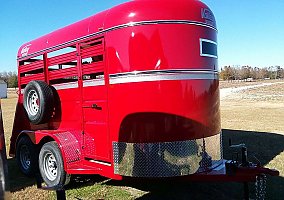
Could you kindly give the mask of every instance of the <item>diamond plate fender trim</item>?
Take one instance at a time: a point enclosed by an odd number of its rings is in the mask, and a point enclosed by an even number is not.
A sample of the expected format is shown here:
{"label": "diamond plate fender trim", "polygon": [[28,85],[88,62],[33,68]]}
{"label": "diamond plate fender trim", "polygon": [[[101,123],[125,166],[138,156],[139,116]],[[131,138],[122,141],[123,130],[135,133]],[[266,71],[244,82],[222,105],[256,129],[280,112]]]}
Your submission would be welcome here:
{"label": "diamond plate fender trim", "polygon": [[187,175],[210,170],[221,160],[222,156],[221,145],[221,133],[213,136],[205,138],[193,140],[171,142],[149,143],[137,143],[113,142],[114,173],[124,176],[137,177],[167,177]]}

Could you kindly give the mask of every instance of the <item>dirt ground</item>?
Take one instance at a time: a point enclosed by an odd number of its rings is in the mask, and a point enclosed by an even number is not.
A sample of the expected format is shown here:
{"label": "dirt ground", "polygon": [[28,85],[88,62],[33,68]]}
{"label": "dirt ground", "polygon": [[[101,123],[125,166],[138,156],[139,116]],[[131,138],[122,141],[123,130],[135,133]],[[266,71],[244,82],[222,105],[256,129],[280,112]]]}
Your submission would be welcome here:
{"label": "dirt ground", "polygon": [[[222,99],[221,103],[224,155],[225,159],[231,159],[228,149],[228,141],[230,137],[234,143],[239,143],[243,142],[247,144],[249,151],[249,157],[253,162],[256,157],[264,165],[268,167],[274,168],[280,171],[280,177],[268,177],[267,186],[267,199],[283,199],[284,195],[284,94],[284,79],[276,84],[239,91],[231,94]],[[242,184],[234,183],[173,183],[169,182],[128,184],[128,183],[113,181],[96,177],[87,181],[79,181],[79,183],[71,185],[67,193],[68,199],[242,199]],[[11,195],[12,199],[55,199],[54,193],[36,189],[35,180],[31,178],[27,178],[21,175],[17,168],[13,159],[9,159],[9,164],[11,187],[12,192]],[[2,105],[7,146],[9,139],[12,128],[13,119],[16,100],[16,95],[15,91],[10,91],[7,99],[2,99]],[[230,88],[263,83],[261,82],[229,82],[220,81],[220,88]],[[250,184],[251,191],[253,192],[254,185]]]}
{"label": "dirt ground", "polygon": [[271,83],[278,82],[281,80],[270,79],[268,80],[258,80],[248,81],[238,80],[222,81],[221,79],[220,84],[220,89],[229,88],[234,88],[238,87],[247,86],[256,85],[264,83]]}

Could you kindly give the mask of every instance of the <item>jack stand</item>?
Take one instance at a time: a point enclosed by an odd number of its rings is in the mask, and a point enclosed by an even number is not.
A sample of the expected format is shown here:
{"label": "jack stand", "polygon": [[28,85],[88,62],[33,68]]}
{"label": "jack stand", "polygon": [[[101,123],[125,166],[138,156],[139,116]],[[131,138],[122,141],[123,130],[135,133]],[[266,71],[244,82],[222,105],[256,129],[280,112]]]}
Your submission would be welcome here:
{"label": "jack stand", "polygon": [[244,182],[243,185],[244,183],[243,187],[244,185],[244,198],[245,200],[249,200],[249,187],[248,182]]}
{"label": "jack stand", "polygon": [[57,200],[66,200],[66,193],[64,189],[59,189],[61,190],[56,190],[56,192]]}
{"label": "jack stand", "polygon": [[64,188],[64,186],[58,185],[60,186],[50,187],[42,187],[42,183],[41,176],[37,173],[35,177],[36,177],[37,188],[40,189],[47,190],[56,191],[56,194],[57,200],[66,200],[66,192]]}

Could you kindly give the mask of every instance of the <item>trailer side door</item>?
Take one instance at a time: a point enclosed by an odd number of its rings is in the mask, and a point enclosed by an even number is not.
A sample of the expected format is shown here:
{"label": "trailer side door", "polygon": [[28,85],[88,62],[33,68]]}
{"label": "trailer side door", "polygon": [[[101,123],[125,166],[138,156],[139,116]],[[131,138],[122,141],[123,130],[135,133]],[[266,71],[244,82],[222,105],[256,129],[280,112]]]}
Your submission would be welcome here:
{"label": "trailer side door", "polygon": [[86,41],[80,44],[81,71],[82,73],[82,95],[83,117],[83,137],[84,141],[83,144],[84,154],[86,159],[92,159],[100,161],[104,161],[108,162],[110,158],[108,142],[108,128],[107,123],[108,119],[107,104],[107,90],[105,82],[105,70],[104,39],[105,38],[102,37]]}

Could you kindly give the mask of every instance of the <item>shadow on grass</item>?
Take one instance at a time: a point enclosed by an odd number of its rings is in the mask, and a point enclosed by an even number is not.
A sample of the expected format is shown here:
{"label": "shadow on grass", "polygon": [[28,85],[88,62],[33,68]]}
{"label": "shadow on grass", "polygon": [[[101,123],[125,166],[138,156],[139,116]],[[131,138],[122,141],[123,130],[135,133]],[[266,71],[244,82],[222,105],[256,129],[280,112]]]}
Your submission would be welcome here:
{"label": "shadow on grass", "polygon": [[234,144],[245,143],[248,149],[248,155],[250,160],[255,162],[257,160],[253,160],[253,155],[255,155],[262,165],[268,164],[274,157],[278,155],[282,152],[284,151],[284,135],[277,134],[273,133],[261,132],[246,131],[240,130],[233,130],[223,129],[223,135],[222,140],[223,138],[224,158],[227,159],[231,159],[231,152],[229,149],[229,140],[231,137],[233,145]]}
{"label": "shadow on grass", "polygon": [[11,158],[7,160],[8,165],[8,169],[9,175],[8,174],[9,180],[9,187],[11,192],[13,192],[21,190],[25,188],[33,185],[37,183],[36,182],[35,178],[31,177],[28,177],[21,173],[16,163],[16,159],[12,158]]}
{"label": "shadow on grass", "polygon": [[82,187],[91,186],[95,184],[103,184],[109,181],[110,179],[103,177],[99,175],[73,175],[72,178],[71,182],[65,187],[66,190],[77,189]]}
{"label": "shadow on grass", "polygon": [[[36,185],[36,178],[34,177],[28,177],[21,173],[14,158],[10,158],[9,160],[8,158],[9,181],[9,188],[11,192],[19,191],[28,187]],[[90,186],[99,183],[103,183],[109,179],[103,177],[98,175],[77,175],[79,176],[73,175],[70,184],[66,185],[66,190],[84,187],[86,186]]]}
{"label": "shadow on grass", "polygon": [[[190,182],[171,180],[141,180],[139,179],[131,181],[116,181],[107,179],[97,175],[90,176],[76,176],[71,183],[66,188],[67,190],[76,188],[77,189],[96,184],[100,184],[110,186],[125,186],[132,187],[149,193],[138,198],[143,200],[152,199],[243,199],[243,185],[239,183],[200,182]],[[272,133],[235,130],[229,130],[225,129],[223,132],[223,137],[224,159],[231,159],[231,154],[228,143],[230,137],[232,140],[233,144],[243,143],[247,144],[250,161],[255,161],[252,157],[254,154],[261,162],[263,166],[268,163],[277,155],[284,151],[284,136]],[[36,183],[34,178],[28,178],[21,174],[16,166],[16,163],[14,159],[9,159],[8,161],[10,177],[11,191],[17,191]],[[284,193],[284,177],[268,177],[267,187],[268,187],[266,198],[269,199],[283,199]],[[250,191],[254,194],[254,184],[250,183]]]}
{"label": "shadow on grass", "polygon": [[[229,143],[228,141],[230,137],[234,144],[245,143],[248,149],[248,157],[250,161],[255,162],[257,161],[252,157],[254,156],[260,161],[262,166],[266,165],[278,155],[284,151],[284,135],[274,133],[260,132],[249,131],[237,130],[233,130],[223,129],[223,137],[224,159],[231,159],[231,155],[229,149]],[[266,194],[267,199],[283,199],[284,195],[284,177],[268,177],[267,184],[267,196]],[[275,169],[278,167],[283,170],[283,159],[276,164]]]}
{"label": "shadow on grass", "polygon": [[[143,200],[152,199],[225,199],[243,199],[243,183],[234,183],[230,182],[226,183],[214,182],[183,182],[172,180],[165,180],[163,181],[131,181],[133,182],[125,181],[111,181],[106,183],[112,185],[113,185],[134,187],[144,191],[148,191],[148,193],[139,198]],[[256,161],[253,157],[254,154],[263,165],[267,164],[276,156],[284,151],[284,136],[277,134],[271,133],[236,130],[231,130],[223,129],[223,137],[224,159],[231,159],[232,152],[229,148],[229,138],[231,138],[233,144],[245,143],[248,148],[249,160],[254,162]],[[267,199],[283,199],[284,193],[284,177],[268,177],[267,186]],[[250,196],[254,196],[254,183],[250,183]]]}

